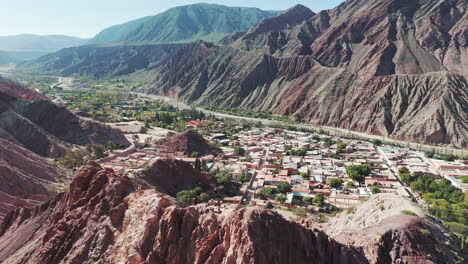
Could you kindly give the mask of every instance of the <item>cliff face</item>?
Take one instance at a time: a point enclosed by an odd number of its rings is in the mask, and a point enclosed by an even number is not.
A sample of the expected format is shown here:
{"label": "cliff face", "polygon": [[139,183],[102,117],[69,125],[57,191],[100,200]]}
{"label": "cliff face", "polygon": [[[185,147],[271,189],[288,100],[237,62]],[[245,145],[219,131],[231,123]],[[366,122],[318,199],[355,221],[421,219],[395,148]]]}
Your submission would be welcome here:
{"label": "cliff face", "polygon": [[[379,243],[354,246],[345,242],[338,242],[320,231],[311,229],[303,225],[287,221],[275,212],[260,209],[246,208],[232,212],[216,213],[204,205],[179,208],[173,205],[168,197],[153,189],[140,189],[128,178],[115,174],[111,169],[102,169],[96,163],[80,171],[71,184],[69,191],[38,207],[30,209],[18,209],[8,214],[0,225],[0,262],[5,263],[191,263],[384,263],[392,263],[399,258],[410,263],[433,263],[424,253],[436,246],[440,247],[441,241],[433,240],[431,245],[425,244],[428,240],[416,239],[419,228],[428,228],[424,225],[419,226],[417,217],[405,224],[408,228],[393,233],[372,233]],[[431,251],[434,257],[442,263],[452,263],[453,255],[445,255],[444,251]]]}
{"label": "cliff face", "polygon": [[49,163],[48,161],[34,153],[5,140],[0,139],[0,221],[4,217],[6,213],[18,207],[24,208],[28,208],[36,206],[43,202],[47,201],[57,194],[52,187],[57,185],[58,180],[64,181],[65,177],[64,172]]}
{"label": "cliff face", "polygon": [[0,83],[0,138],[7,140],[22,146],[42,156],[54,157],[64,154],[67,144],[85,145],[89,143],[100,144],[106,145],[110,141],[122,145],[128,145],[130,144],[121,132],[103,124],[91,120],[76,116],[65,108],[57,106],[41,94],[21,86],[9,83]]}
{"label": "cliff face", "polygon": [[374,134],[380,134],[404,140],[453,144],[459,147],[468,147],[467,94],[467,7],[466,1],[458,0],[437,1],[369,0],[362,1],[350,0],[333,9],[314,14],[304,6],[297,6],[276,17],[265,20],[247,32],[235,34],[216,44],[197,43],[177,49],[154,66],[155,81],[144,89],[148,92],[173,97],[189,102],[227,107],[243,107],[273,111],[279,114],[288,114],[316,124],[341,127]]}

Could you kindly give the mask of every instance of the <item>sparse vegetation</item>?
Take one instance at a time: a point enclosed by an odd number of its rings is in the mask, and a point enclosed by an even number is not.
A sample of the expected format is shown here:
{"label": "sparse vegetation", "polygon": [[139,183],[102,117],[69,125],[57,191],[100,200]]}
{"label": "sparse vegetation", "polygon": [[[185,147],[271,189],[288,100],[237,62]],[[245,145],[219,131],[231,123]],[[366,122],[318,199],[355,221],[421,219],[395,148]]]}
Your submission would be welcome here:
{"label": "sparse vegetation", "polygon": [[409,210],[402,210],[401,213],[405,215],[417,216],[417,214]]}

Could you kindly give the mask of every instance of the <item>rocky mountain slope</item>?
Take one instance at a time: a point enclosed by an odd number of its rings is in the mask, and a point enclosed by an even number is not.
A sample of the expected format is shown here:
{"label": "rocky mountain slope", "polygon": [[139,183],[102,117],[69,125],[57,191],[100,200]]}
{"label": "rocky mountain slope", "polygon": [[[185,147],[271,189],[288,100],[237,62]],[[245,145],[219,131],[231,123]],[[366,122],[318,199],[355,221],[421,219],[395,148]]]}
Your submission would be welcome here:
{"label": "rocky mountain slope", "polygon": [[200,4],[202,3],[185,6],[175,7],[155,16],[142,18],[106,29],[101,32],[88,42],[88,44],[97,44],[111,42],[130,44],[147,44],[188,43],[196,40],[217,41],[227,35],[237,32],[245,31],[263,19],[274,16],[278,13],[274,11],[265,11],[255,8],[230,7],[212,4]]}
{"label": "rocky mountain slope", "polygon": [[166,146],[170,152],[182,152],[186,155],[190,155],[195,152],[196,152],[201,156],[220,153],[221,151],[220,149],[210,144],[199,134],[193,130],[187,130],[182,132],[166,138],[159,140],[155,144],[157,145]]}
{"label": "rocky mountain slope", "polygon": [[159,191],[169,194],[174,195],[183,190],[191,190],[201,184],[209,185],[214,183],[214,176],[210,174],[202,172],[194,168],[191,164],[184,161],[172,159],[158,159],[141,172],[140,175],[141,179],[152,186],[156,186]]}
{"label": "rocky mountain slope", "polygon": [[178,45],[141,45],[139,46],[83,46],[63,49],[55,53],[48,54],[33,61],[20,64],[17,67],[23,71],[30,71],[34,72],[39,71],[46,74],[53,74],[67,76],[77,75],[80,76],[91,76],[97,78],[108,78],[130,74],[136,71],[144,69],[149,69],[170,51],[176,48]]}
{"label": "rocky mountain slope", "polygon": [[77,145],[85,145],[90,143],[106,145],[110,141],[124,146],[130,144],[121,132],[103,124],[75,115],[66,109],[56,105],[43,95],[27,88],[11,83],[4,82],[0,84],[0,138],[7,140],[24,147],[42,156],[53,157],[64,154],[66,149],[66,145],[74,144]]}
{"label": "rocky mountain slope", "polygon": [[154,82],[146,88],[147,92],[175,97],[181,100],[194,103],[225,107],[243,107],[264,110],[271,110],[275,113],[289,115],[317,124],[347,128],[368,133],[383,135],[405,140],[449,144],[464,147],[468,146],[467,46],[467,2],[462,0],[429,1],[375,0],[349,0],[336,8],[315,14],[303,6],[296,6],[276,17],[264,20],[247,32],[235,34],[224,39],[219,44],[197,43],[177,49],[159,62],[152,72],[155,76]]}
{"label": "rocky mountain slope", "polygon": [[6,213],[18,207],[25,208],[31,208],[51,199],[57,192],[58,181],[66,182],[65,173],[61,170],[50,163],[50,162],[34,153],[5,140],[0,139],[0,222]]}
{"label": "rocky mountain slope", "polygon": [[[412,263],[434,263],[430,259],[435,259],[450,262],[452,256],[435,250],[430,257],[423,255],[426,248],[440,245],[444,241],[433,241],[434,245],[420,244],[425,241],[413,238],[421,226],[410,224],[410,233],[401,240],[394,236],[383,236],[378,245],[368,248],[343,244],[329,237],[321,231],[310,229],[300,224],[286,221],[276,213],[264,209],[245,208],[232,212],[216,213],[204,205],[180,208],[172,204],[169,198],[154,189],[143,189],[137,186],[128,178],[116,174],[110,169],[102,169],[96,163],[80,171],[71,184],[69,191],[42,205],[31,209],[18,209],[8,214],[0,225],[0,262],[5,263],[189,263],[387,263],[392,263],[391,255],[404,260],[416,260]],[[375,259],[365,253],[371,251]]]}

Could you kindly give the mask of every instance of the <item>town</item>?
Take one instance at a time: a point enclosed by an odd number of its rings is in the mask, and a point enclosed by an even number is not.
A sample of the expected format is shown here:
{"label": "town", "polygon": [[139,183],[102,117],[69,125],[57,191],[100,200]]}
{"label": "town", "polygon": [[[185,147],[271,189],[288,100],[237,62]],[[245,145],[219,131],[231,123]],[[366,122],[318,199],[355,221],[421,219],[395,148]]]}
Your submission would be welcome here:
{"label": "town", "polygon": [[[224,204],[240,206],[261,206],[285,209],[305,208],[305,212],[332,212],[336,210],[348,209],[378,193],[394,193],[414,200],[423,206],[427,206],[423,199],[400,178],[403,170],[413,174],[430,174],[440,178],[447,178],[454,186],[467,191],[468,185],[463,180],[468,173],[467,160],[447,161],[427,158],[424,153],[406,148],[380,144],[354,139],[341,138],[319,133],[296,131],[257,125],[244,130],[242,126],[237,127],[239,132],[229,136],[218,131],[207,133],[207,127],[222,127],[226,125],[223,121],[193,120],[187,123],[187,129],[198,131],[210,143],[220,147],[223,154],[215,156],[211,154],[201,157],[209,171],[225,171],[243,183],[236,196],[223,197]],[[158,145],[147,138],[135,142],[135,146],[121,152],[117,151],[109,157],[102,160],[105,166],[134,177],[146,166],[158,159],[170,158],[182,160],[195,165],[198,158],[193,155],[169,151],[167,146]],[[138,136],[132,138],[142,138],[142,134]]]}

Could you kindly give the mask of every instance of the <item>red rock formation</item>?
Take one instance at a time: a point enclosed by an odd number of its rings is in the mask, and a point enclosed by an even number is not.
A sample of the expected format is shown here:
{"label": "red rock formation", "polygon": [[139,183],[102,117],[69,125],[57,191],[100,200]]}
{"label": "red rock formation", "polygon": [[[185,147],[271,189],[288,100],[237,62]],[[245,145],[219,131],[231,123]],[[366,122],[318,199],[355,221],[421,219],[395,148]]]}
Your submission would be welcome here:
{"label": "red rock formation", "polygon": [[19,207],[24,208],[28,208],[36,206],[43,202],[47,201],[57,194],[53,187],[59,179],[63,181],[65,177],[63,172],[43,158],[32,152],[7,141],[0,139],[0,220],[11,210]]}
{"label": "red rock formation", "polygon": [[202,172],[195,168],[190,164],[181,160],[169,159],[159,159],[141,172],[141,178],[151,185],[156,187],[161,192],[173,194],[173,195],[182,190],[190,190],[202,184],[212,184],[214,180],[214,176],[210,174]]}
{"label": "red rock formation", "polygon": [[177,134],[170,137],[164,138],[154,143],[157,145],[162,145],[168,147],[168,150],[172,152],[182,152],[187,155],[190,155],[194,152],[198,152],[200,156],[202,156],[213,153],[219,153],[220,149],[216,148],[208,143],[200,134],[193,130],[188,130]]}
{"label": "red rock formation", "polygon": [[[357,263],[389,263],[389,259],[402,256],[417,263],[431,263],[428,257],[422,254],[432,249],[434,245],[422,244],[429,241],[415,238],[420,227],[417,221],[409,225],[407,230],[397,231],[405,235],[384,235],[379,239],[380,243],[368,248],[341,244],[321,232],[286,220],[276,213],[266,210],[247,208],[229,213],[217,214],[203,205],[193,207],[179,208],[171,204],[170,200],[154,189],[136,190],[130,179],[116,174],[111,169],[102,169],[96,163],[81,170],[73,181],[68,192],[38,207],[30,209],[18,209],[8,214],[0,226],[0,262],[5,263],[176,263]],[[438,261],[451,260],[442,252],[431,252]]]}
{"label": "red rock formation", "polygon": [[122,145],[128,145],[130,144],[121,132],[103,124],[84,118],[78,117],[66,109],[58,106],[54,104],[44,96],[37,92],[21,86],[9,83],[0,83],[0,137],[25,147],[42,156],[54,157],[64,154],[68,144],[85,145],[90,143],[106,145],[110,141]]}

